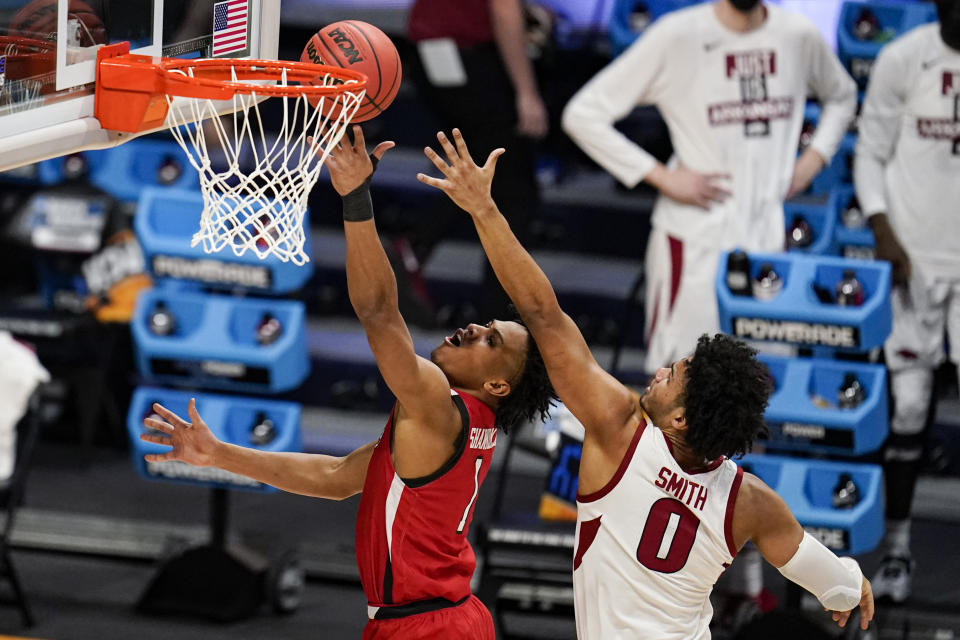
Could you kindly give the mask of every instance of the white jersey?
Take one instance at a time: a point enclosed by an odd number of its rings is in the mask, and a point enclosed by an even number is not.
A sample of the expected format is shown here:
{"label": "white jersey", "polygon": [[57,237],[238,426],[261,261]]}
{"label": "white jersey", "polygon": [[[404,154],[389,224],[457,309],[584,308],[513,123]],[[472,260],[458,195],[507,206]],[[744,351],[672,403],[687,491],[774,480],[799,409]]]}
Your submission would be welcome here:
{"label": "white jersey", "polygon": [[685,473],[674,460],[663,432],[651,424],[639,427],[614,478],[599,492],[579,497],[573,577],[577,631],[579,640],[623,640],[627,639],[696,640],[710,638],[709,625],[712,615],[709,595],[715,582],[736,554],[731,528],[734,505],[742,477],[742,469],[729,459],[720,458],[698,473]]}
{"label": "white jersey", "polygon": [[873,67],[860,121],[855,167],[855,185],[859,201],[865,214],[887,213],[892,227],[912,261],[919,263],[930,276],[951,279],[960,278],[960,123],[960,53],[946,46],[940,36],[938,22],[914,29],[882,49]]}
{"label": "white jersey", "polygon": [[811,146],[827,160],[831,159],[856,111],[856,87],[814,25],[804,17],[767,4],[767,16],[762,26],[744,33],[729,31],[715,16],[713,2],[669,13],[651,25],[629,48],[593,78],[568,102],[563,119],[564,129],[589,156],[627,186],[633,186],[656,166],[655,158],[611,126],[640,104],[657,105],[670,131],[675,154],[669,164],[707,173],[730,173],[730,181],[718,183],[733,193],[724,203],[715,203],[708,211],[660,197],[655,205],[652,223],[657,228],[683,241],[707,241],[721,250],[739,246],[752,251],[782,250],[785,238],[782,204],[791,183],[807,95],[816,94],[824,108]]}

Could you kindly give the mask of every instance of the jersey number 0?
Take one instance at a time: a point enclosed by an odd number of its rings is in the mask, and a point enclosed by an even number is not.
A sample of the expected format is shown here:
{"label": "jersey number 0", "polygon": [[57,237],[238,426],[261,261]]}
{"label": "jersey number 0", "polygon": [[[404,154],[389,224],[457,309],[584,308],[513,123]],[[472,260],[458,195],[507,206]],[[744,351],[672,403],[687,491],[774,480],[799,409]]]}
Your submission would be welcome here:
{"label": "jersey number 0", "polygon": [[651,506],[637,549],[636,555],[639,562],[649,569],[663,573],[674,573],[682,569],[686,563],[695,540],[700,521],[682,502],[671,498],[661,498]]}

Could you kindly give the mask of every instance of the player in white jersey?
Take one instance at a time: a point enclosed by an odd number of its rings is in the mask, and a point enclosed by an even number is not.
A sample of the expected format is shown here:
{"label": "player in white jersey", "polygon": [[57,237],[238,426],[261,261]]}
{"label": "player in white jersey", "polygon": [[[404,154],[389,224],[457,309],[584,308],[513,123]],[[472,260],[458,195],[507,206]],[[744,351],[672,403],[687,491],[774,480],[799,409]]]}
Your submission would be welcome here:
{"label": "player in white jersey", "polygon": [[[644,180],[659,189],[646,256],[646,368],[650,372],[680,357],[699,335],[719,330],[714,281],[720,252],[739,246],[748,251],[781,251],[785,243],[783,199],[804,190],[833,154],[854,115],[856,106],[856,87],[814,25],[804,17],[755,0],[719,0],[670,13],[653,23],[630,47],[582,87],[563,110],[563,129],[589,156],[629,188]],[[666,167],[613,126],[638,105],[657,105],[668,127],[675,154]],[[796,156],[806,99],[812,92],[824,106],[817,130],[799,160]]]}
{"label": "player in white jersey", "polygon": [[953,363],[960,364],[960,214],[960,59],[960,0],[940,0],[937,4],[941,22],[918,27],[883,48],[874,65],[861,116],[854,174],[857,196],[875,234],[877,258],[891,261],[895,286],[892,294],[893,329],[884,349],[890,376],[894,410],[884,457],[887,520],[886,555],[874,580],[877,594],[901,602],[909,596],[913,561],[910,552],[910,508],[921,461],[935,369],[944,361],[944,331],[948,332]]}
{"label": "player in white jersey", "polygon": [[472,217],[491,265],[536,340],[557,394],[585,429],[580,468],[574,584],[578,636],[583,640],[616,640],[621,638],[708,639],[711,613],[708,597],[714,583],[741,546],[750,540],[783,575],[812,592],[843,627],[855,606],[860,606],[863,629],[874,615],[871,588],[854,559],[837,557],[802,529],[782,499],[753,474],[745,473],[728,457],[747,451],[755,438],[766,430],[763,415],[771,389],[769,374],[748,346],[727,336],[701,337],[692,356],[659,371],[641,396],[619,382],[600,367],[574,322],[561,309],[548,279],[516,239],[489,193],[499,149],[492,152],[482,168],[475,164],[460,133],[454,129],[454,142],[438,133],[446,159],[429,148],[424,151],[445,178],[439,179],[418,173],[418,180],[442,190]]}

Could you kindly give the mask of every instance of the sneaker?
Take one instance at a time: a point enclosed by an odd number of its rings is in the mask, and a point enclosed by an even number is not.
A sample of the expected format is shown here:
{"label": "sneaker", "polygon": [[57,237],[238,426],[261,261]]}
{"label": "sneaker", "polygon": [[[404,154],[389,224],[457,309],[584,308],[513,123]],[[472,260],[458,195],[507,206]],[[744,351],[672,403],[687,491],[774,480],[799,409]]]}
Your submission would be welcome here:
{"label": "sneaker", "polygon": [[910,595],[914,563],[909,555],[887,555],[883,559],[879,568],[872,581],[872,587],[874,596],[877,600],[886,599],[898,604],[904,602]]}

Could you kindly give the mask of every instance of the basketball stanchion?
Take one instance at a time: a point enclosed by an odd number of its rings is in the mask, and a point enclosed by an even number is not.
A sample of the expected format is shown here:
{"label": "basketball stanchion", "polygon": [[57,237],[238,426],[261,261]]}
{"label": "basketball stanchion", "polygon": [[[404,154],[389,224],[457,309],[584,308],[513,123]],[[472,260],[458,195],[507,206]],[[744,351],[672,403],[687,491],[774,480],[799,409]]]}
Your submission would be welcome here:
{"label": "basketball stanchion", "polygon": [[288,402],[141,386],[133,394],[127,416],[127,425],[134,467],[139,475],[152,480],[210,487],[209,538],[207,543],[178,550],[163,559],[137,604],[138,611],[151,614],[186,614],[223,622],[231,622],[252,616],[265,602],[277,613],[293,613],[300,604],[304,581],[296,549],[278,544],[252,545],[230,532],[230,495],[233,490],[274,493],[277,489],[246,477],[215,468],[192,466],[180,461],[146,462],[144,455],[164,452],[168,447],[140,441],[144,417],[153,415],[153,403],[158,402],[178,412],[184,412],[190,398],[194,396],[212,432],[221,440],[266,451],[300,451],[300,405]]}
{"label": "basketball stanchion", "polygon": [[[167,126],[199,175],[203,203],[199,231],[193,235],[192,246],[202,245],[208,253],[231,247],[233,262],[212,256],[208,263],[228,271],[249,265],[237,259],[248,252],[271,261],[258,266],[262,293],[292,282],[279,276],[271,263],[278,260],[308,276],[310,270],[296,267],[309,261],[304,224],[308,196],[326,158],[339,142],[365,93],[366,76],[352,71],[301,62],[230,59],[167,59],[130,55],[128,43],[99,49],[94,112],[104,129],[136,133]],[[298,385],[307,369],[302,304],[285,301],[189,293],[166,283],[141,299],[164,303],[161,312],[144,311],[131,322],[138,353],[152,361],[146,377],[178,384],[253,392],[276,392]],[[187,549],[163,561],[137,606],[148,613],[196,615],[227,622],[254,614],[265,600],[281,614],[296,609],[303,583],[295,552],[289,549],[263,550],[228,540],[229,491],[236,488],[271,490],[242,477],[184,465],[143,465],[143,449],[135,448],[139,471],[153,478],[211,485],[211,540],[207,545]],[[258,398],[229,397],[218,401],[209,394],[196,394],[209,408],[211,424],[220,428],[224,439],[244,446],[299,451],[299,406]],[[144,409],[153,399],[184,407],[186,392],[140,388],[131,403],[130,432],[138,448]],[[269,135],[258,104],[270,97],[280,98],[283,113]],[[190,209],[169,212],[158,230],[175,237],[182,224],[170,220],[190,214]],[[149,268],[162,277],[174,275],[153,259]],[[224,324],[204,336],[203,325],[216,318]],[[202,311],[220,303],[227,306],[211,315]],[[237,360],[245,352],[257,362]]]}
{"label": "basketball stanchion", "polygon": [[[104,130],[139,133],[167,126],[198,174],[203,202],[199,228],[190,243],[210,253],[231,247],[234,261],[219,260],[229,270],[250,265],[235,262],[249,251],[268,263],[258,266],[262,292],[290,284],[269,263],[278,260],[296,266],[309,262],[304,225],[308,196],[328,155],[337,145],[365,95],[366,77],[358,72],[309,63],[242,59],[165,59],[129,54],[129,42],[99,48],[94,112]],[[140,313],[132,323],[137,352],[151,362],[144,374],[159,381],[258,392],[276,392],[298,385],[307,370],[302,304],[285,301],[191,294],[167,285],[145,295],[142,303],[163,302],[162,310]],[[145,465],[139,439],[144,409],[153,398],[184,405],[185,392],[141,388],[135,395],[129,420],[138,468],[146,476],[211,485],[211,542],[188,550],[164,561],[137,605],[142,612],[198,615],[225,622],[252,615],[266,599],[277,612],[290,612],[298,606],[303,576],[291,549],[273,556],[227,540],[229,489],[271,490],[242,477],[187,465]],[[220,399],[220,427],[224,440],[276,450],[299,450],[299,407],[257,398]],[[279,97],[283,114],[268,127],[258,108],[261,101]],[[173,237],[182,226],[168,221],[185,210],[172,211],[160,228]],[[196,393],[209,406],[211,425],[218,425],[215,397]],[[204,335],[203,325],[217,317],[225,324]],[[154,275],[172,276],[153,259]],[[244,351],[257,362],[236,360]],[[218,304],[226,305],[222,311],[203,312]],[[153,227],[141,218],[138,230]]]}
{"label": "basketball stanchion", "polygon": [[[129,43],[123,42],[98,49],[94,113],[105,129],[123,132],[141,132],[167,125],[199,176],[204,205],[199,231],[193,236],[192,245],[201,244],[208,254],[229,247],[239,256],[250,250],[263,259],[270,255],[301,265],[309,260],[304,247],[303,217],[307,207],[307,199],[325,161],[345,133],[365,94],[366,76],[356,71],[311,63],[275,60],[154,58],[129,53]],[[281,98],[282,108],[279,129],[268,135],[258,106],[262,100],[273,97]],[[219,166],[211,160],[211,153],[222,154],[225,166]],[[252,169],[240,163],[243,156],[252,157]],[[230,113],[234,117],[221,120],[220,115]]]}

